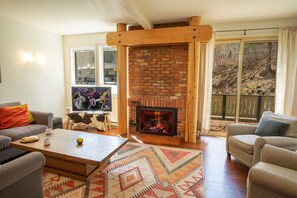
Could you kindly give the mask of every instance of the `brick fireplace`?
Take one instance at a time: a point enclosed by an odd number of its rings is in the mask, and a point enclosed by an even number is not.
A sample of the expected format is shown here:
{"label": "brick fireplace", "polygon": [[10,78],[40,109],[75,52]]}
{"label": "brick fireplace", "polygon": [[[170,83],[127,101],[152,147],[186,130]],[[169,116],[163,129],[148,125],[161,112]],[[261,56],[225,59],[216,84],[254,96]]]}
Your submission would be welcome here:
{"label": "brick fireplace", "polygon": [[187,43],[182,45],[153,46],[139,47],[130,47],[128,53],[128,84],[129,96],[128,100],[129,122],[129,130],[132,131],[136,130],[135,124],[136,122],[136,106],[159,107],[177,108],[178,112],[177,135],[183,135],[185,131],[186,102],[187,86],[188,48]]}
{"label": "brick fireplace", "polygon": [[198,88],[200,84],[199,79],[204,69],[200,67],[200,43],[207,42],[212,38],[212,27],[209,25],[200,25],[201,21],[201,17],[197,16],[191,16],[188,21],[166,24],[154,25],[154,29],[148,29],[144,30],[138,27],[130,26],[127,32],[127,25],[122,23],[117,23],[117,32],[111,32],[107,34],[106,39],[108,45],[112,46],[117,45],[118,75],[118,130],[119,134],[126,134],[133,131],[133,126],[135,129],[135,110],[137,105],[141,105],[163,107],[176,107],[178,110],[178,130],[177,135],[183,136],[186,142],[196,142],[198,111],[198,99],[199,93]]}

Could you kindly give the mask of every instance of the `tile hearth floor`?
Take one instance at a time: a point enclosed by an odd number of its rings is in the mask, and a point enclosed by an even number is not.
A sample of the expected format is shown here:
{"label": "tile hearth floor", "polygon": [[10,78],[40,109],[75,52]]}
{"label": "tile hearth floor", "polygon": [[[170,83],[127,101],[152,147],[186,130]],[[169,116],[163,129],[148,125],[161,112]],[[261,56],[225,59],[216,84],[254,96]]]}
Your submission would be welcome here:
{"label": "tile hearth floor", "polygon": [[[184,148],[197,149],[203,151],[203,162],[205,182],[205,189],[206,197],[213,198],[246,198],[246,184],[247,176],[249,168],[240,163],[239,161],[231,156],[230,160],[227,156],[225,149],[225,139],[216,137],[202,136],[198,139],[196,143],[186,143],[181,139],[176,137],[172,137],[155,135],[144,134],[140,133],[131,133],[127,136],[122,137],[128,137],[131,142],[140,142],[151,144],[171,146]],[[98,131],[95,129],[89,129],[88,132],[96,133],[104,135],[118,135],[115,127],[112,127],[112,129],[106,132]]]}

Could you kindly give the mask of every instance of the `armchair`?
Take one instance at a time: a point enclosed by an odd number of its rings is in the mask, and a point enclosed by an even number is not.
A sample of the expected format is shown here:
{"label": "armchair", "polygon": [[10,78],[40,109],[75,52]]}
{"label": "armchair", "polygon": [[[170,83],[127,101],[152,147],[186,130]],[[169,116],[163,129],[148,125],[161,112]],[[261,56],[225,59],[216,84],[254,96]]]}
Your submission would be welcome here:
{"label": "armchair", "polygon": [[3,165],[0,165],[0,179],[1,177],[0,186],[0,197],[18,197],[29,198],[34,197],[39,198],[43,197],[43,167],[45,163],[45,158],[43,154],[39,152],[33,152],[26,155],[9,162]]}
{"label": "armchair", "polygon": [[280,198],[284,198],[297,197],[297,152],[295,152],[273,146],[269,145],[264,145],[262,153],[261,161],[254,166],[249,170],[247,184],[247,198],[259,197]]}
{"label": "armchair", "polygon": [[260,158],[263,146],[266,144],[272,145],[290,150],[297,150],[297,118],[290,116],[283,115],[270,112],[264,112],[259,124],[260,126],[262,118],[265,118],[273,120],[277,120],[288,124],[288,127],[284,135],[285,136],[262,136],[255,134],[255,132],[258,126],[257,125],[243,124],[231,124],[227,125],[226,150],[229,156],[232,155],[244,164],[249,167],[251,167],[261,160]]}

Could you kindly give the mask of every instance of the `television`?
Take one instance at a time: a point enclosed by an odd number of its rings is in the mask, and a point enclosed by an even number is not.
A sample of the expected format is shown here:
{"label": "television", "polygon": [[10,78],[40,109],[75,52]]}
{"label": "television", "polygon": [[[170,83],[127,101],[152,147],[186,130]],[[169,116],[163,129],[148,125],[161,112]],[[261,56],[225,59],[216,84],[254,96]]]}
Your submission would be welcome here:
{"label": "television", "polygon": [[79,86],[81,87],[72,87],[72,110],[75,111],[112,111],[112,102],[111,91],[111,87],[103,87],[83,86],[85,87]]}

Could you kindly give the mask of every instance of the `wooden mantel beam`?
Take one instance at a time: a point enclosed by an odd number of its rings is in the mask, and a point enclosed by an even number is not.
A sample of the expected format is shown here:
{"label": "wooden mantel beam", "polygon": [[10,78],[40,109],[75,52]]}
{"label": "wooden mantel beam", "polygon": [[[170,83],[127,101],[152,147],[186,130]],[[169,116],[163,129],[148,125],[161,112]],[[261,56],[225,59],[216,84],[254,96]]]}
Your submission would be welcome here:
{"label": "wooden mantel beam", "polygon": [[212,35],[212,27],[209,25],[197,25],[195,26],[176,27],[168,28],[152,29],[144,30],[140,30],[121,32],[116,32],[108,33],[106,39],[108,45],[136,46],[148,45],[169,44],[187,43],[192,42],[207,42],[211,39]]}

